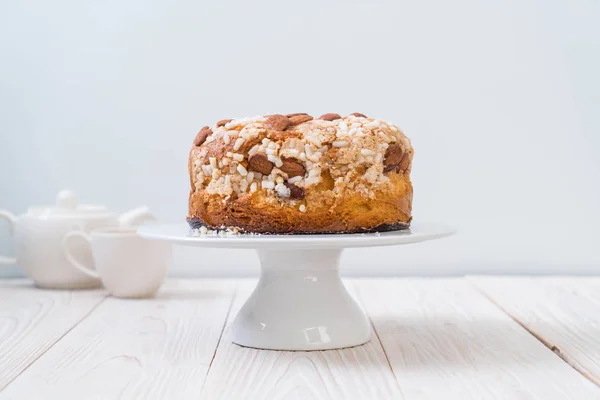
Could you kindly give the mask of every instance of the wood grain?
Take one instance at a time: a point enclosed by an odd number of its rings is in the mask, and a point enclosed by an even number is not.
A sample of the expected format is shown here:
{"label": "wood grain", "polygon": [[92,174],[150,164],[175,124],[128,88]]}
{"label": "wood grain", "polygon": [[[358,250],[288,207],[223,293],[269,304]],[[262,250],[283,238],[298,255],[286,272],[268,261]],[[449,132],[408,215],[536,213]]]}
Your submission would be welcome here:
{"label": "wood grain", "polygon": [[83,318],[99,303],[104,299],[105,295],[100,291],[54,291],[35,288],[29,280],[17,280],[13,281],[5,280],[0,284],[0,391],[14,379],[33,362],[45,352]]}
{"label": "wood grain", "polygon": [[550,349],[600,387],[600,278],[506,278],[469,278],[476,286],[496,304],[534,335]]}
{"label": "wood grain", "polygon": [[155,299],[132,300],[108,298],[48,352],[9,385],[0,395],[0,399],[40,399],[44,398],[81,399],[198,399],[220,337],[233,296],[235,286],[233,282],[203,280],[199,281],[170,281]]}
{"label": "wood grain", "polygon": [[200,399],[250,399],[254,400],[303,399],[403,399],[376,336],[368,344],[350,349],[315,352],[282,352],[259,350],[241,347],[232,343],[229,337],[229,330],[236,314],[255,286],[255,281],[242,281],[238,286],[237,294],[222,339]]}
{"label": "wood grain", "polygon": [[359,284],[359,293],[368,311],[402,391],[406,399],[577,399],[600,399],[600,389],[582,376],[463,280],[397,279],[396,280],[364,281]]}
{"label": "wood grain", "polygon": [[578,399],[600,399],[600,375],[600,279],[560,278],[474,278],[466,280],[394,279],[353,281],[377,331],[370,344],[350,349],[320,352],[280,352],[255,350],[234,345],[227,336],[236,313],[252,291],[255,281],[242,280],[232,305],[235,281],[170,281],[157,298],[143,300],[105,299],[102,291],[50,291],[33,288],[28,281],[0,282],[0,385],[0,400],[15,399],[320,399]]}

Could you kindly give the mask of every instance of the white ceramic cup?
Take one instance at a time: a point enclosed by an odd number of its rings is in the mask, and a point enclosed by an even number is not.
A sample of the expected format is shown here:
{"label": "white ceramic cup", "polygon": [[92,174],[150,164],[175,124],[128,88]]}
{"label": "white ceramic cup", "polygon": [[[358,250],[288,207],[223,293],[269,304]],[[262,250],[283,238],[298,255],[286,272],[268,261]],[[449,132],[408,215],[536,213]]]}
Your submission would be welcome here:
{"label": "white ceramic cup", "polygon": [[[171,244],[145,240],[138,236],[135,228],[121,227],[109,227],[94,230],[89,234],[82,231],[74,231],[69,233],[64,237],[63,246],[66,258],[73,266],[89,276],[100,278],[104,286],[111,295],[118,297],[136,298],[149,297],[156,293],[164,280],[172,260]],[[71,247],[71,239],[77,237],[81,238],[88,242],[92,250],[93,264],[87,265],[74,257]]]}

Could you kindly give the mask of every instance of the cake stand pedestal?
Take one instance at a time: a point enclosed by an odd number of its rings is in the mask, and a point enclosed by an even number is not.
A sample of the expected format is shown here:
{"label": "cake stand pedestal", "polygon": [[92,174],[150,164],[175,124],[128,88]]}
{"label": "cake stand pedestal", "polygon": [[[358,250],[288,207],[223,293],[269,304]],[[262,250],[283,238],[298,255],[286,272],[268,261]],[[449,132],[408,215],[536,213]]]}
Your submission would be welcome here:
{"label": "cake stand pedestal", "polygon": [[267,349],[290,350],[325,349],[355,346],[368,342],[371,330],[369,322],[364,313],[348,293],[340,278],[338,264],[342,249],[324,250],[284,250],[262,249],[258,251],[261,264],[261,275],[256,288],[239,313],[232,328],[233,341],[243,346]]}
{"label": "cake stand pedestal", "polygon": [[204,247],[253,248],[258,252],[261,265],[261,275],[255,290],[239,312],[232,327],[232,339],[234,343],[248,347],[276,350],[323,350],[357,346],[369,341],[371,330],[368,318],[346,290],[339,275],[339,258],[343,248],[383,246],[414,243],[449,236],[454,232],[452,228],[438,224],[413,224],[411,230],[366,234],[311,235],[276,235],[190,236],[187,224],[170,225],[148,225],[140,228],[137,233],[146,239],[167,241],[174,244]]}

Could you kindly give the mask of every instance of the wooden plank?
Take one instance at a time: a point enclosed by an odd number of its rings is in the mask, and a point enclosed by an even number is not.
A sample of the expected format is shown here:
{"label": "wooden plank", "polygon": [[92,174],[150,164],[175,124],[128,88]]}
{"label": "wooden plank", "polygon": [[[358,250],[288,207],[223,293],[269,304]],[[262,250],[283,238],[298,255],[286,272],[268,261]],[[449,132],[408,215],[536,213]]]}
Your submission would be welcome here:
{"label": "wooden plank", "polygon": [[5,387],[33,362],[43,354],[80,321],[99,303],[104,299],[105,295],[100,291],[57,291],[35,288],[29,280],[5,280],[0,283],[0,391]]}
{"label": "wooden plank", "polygon": [[0,399],[39,399],[46,398],[81,399],[198,399],[220,337],[233,296],[235,283],[231,281],[169,281],[156,298],[139,300],[120,299],[109,297],[84,320],[34,364],[10,384],[0,395]]}
{"label": "wooden plank", "polygon": [[403,393],[407,399],[544,399],[600,399],[600,389],[594,385],[563,361],[477,291],[465,280],[397,279],[359,282],[358,288]]}
{"label": "wooden plank", "polygon": [[482,292],[553,351],[590,380],[600,387],[600,278],[524,278],[487,278],[469,278]]}
{"label": "wooden plank", "polygon": [[255,286],[255,280],[240,282],[234,304],[230,313],[226,328],[200,399],[250,399],[254,400],[299,399],[402,399],[402,395],[390,370],[379,342],[375,335],[369,344],[349,349],[314,352],[281,352],[249,349],[233,344],[229,338],[229,332],[233,319]]}

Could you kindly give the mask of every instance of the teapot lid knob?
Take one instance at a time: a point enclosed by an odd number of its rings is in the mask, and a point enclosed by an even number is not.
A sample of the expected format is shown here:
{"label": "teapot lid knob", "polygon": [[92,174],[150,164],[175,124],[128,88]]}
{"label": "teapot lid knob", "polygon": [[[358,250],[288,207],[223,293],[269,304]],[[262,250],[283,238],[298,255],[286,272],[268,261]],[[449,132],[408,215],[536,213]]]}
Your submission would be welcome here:
{"label": "teapot lid knob", "polygon": [[56,200],[56,207],[64,209],[76,209],[78,204],[78,200],[74,192],[69,190],[63,190],[58,193]]}

